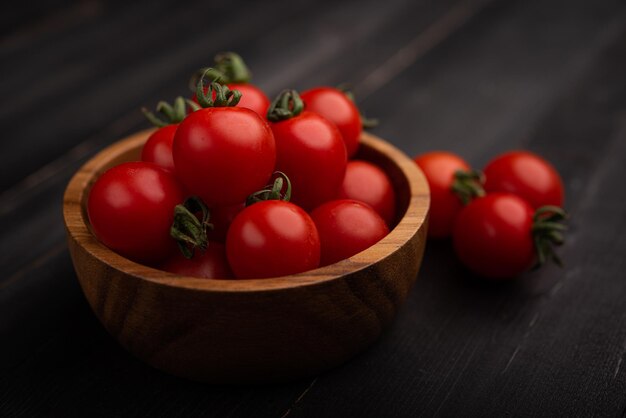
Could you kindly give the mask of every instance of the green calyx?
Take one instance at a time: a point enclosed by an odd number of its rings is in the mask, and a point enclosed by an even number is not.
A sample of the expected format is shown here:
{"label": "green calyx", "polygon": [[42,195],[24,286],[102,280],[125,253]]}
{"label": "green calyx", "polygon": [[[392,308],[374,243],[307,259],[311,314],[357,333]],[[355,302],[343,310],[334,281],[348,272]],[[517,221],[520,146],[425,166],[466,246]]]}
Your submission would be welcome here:
{"label": "green calyx", "polygon": [[[170,230],[170,235],[177,243],[180,250],[185,258],[190,259],[193,257],[196,247],[203,251],[207,249],[208,243],[207,229],[212,230],[214,226],[209,222],[210,214],[209,209],[203,201],[197,197],[190,197],[182,204],[177,205],[174,210],[174,220]],[[195,214],[202,212],[202,218],[200,221]]]}
{"label": "green calyx", "polygon": [[246,201],[246,206],[249,206],[255,203],[268,200],[278,200],[289,201],[291,197],[291,183],[288,177],[284,172],[277,171],[273,174],[277,176],[273,183],[265,187],[265,188],[254,193],[249,196]]}
{"label": "green calyx", "polygon": [[273,122],[277,122],[289,119],[300,115],[304,109],[304,104],[297,91],[292,89],[286,89],[279,94],[269,107],[267,115],[267,119]]}
{"label": "green calyx", "polygon": [[223,83],[246,83],[250,82],[251,74],[243,59],[237,54],[233,52],[221,52],[214,57],[215,67],[219,72],[223,74]]}
{"label": "green calyx", "polygon": [[466,171],[462,170],[457,170],[454,174],[454,180],[452,184],[451,189],[460,199],[464,205],[469,204],[474,198],[486,196],[483,186],[484,182],[484,177],[483,173],[477,170]]}
{"label": "green calyx", "polygon": [[[230,90],[226,85],[218,83],[218,78],[214,78],[212,82],[208,86],[205,93],[204,78],[213,73],[213,69],[208,67],[200,77],[196,86],[196,97],[198,102],[202,108],[217,107],[233,107],[237,105],[241,98],[241,93],[237,90]],[[215,98],[212,97],[215,93]]]}
{"label": "green calyx", "polygon": [[564,244],[564,233],[568,228],[563,222],[567,221],[568,215],[566,211],[559,207],[555,206],[545,206],[538,208],[533,216],[532,232],[537,258],[537,268],[551,261],[562,267],[563,263],[561,259],[555,252],[554,247]]}
{"label": "green calyx", "polygon": [[156,107],[156,113],[161,115],[160,117],[149,111],[146,108],[142,108],[142,111],[148,120],[157,127],[164,127],[173,124],[177,124],[183,121],[188,113],[188,107],[192,112],[201,108],[197,103],[179,96],[174,101],[173,106],[163,100],[159,102]]}
{"label": "green calyx", "polygon": [[[357,106],[357,108],[359,111],[359,115],[361,123],[363,129],[370,129],[375,127],[379,125],[379,120],[376,118],[367,118],[361,111]],[[349,84],[347,83],[343,83],[336,87],[339,90],[344,93],[345,96],[356,105],[356,101],[353,93]]]}
{"label": "green calyx", "polygon": [[207,77],[211,78],[224,84],[229,84],[233,83],[242,84],[249,83],[251,79],[251,74],[243,59],[237,54],[233,52],[220,52],[214,58],[214,66],[211,68],[202,68],[195,72],[192,76],[189,83],[190,89],[194,91],[200,78],[208,71]]}

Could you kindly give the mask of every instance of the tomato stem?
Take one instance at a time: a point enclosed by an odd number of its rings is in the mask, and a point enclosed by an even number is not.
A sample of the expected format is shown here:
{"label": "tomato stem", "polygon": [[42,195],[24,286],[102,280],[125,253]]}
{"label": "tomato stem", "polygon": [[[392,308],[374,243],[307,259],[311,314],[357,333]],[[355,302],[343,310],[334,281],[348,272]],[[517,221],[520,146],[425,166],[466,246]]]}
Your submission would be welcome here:
{"label": "tomato stem", "polygon": [[486,196],[483,186],[485,180],[483,173],[477,170],[463,171],[465,170],[457,170],[454,174],[454,180],[451,187],[452,191],[460,198],[464,205],[469,204],[474,198]]}
{"label": "tomato stem", "polygon": [[281,92],[272,103],[268,109],[267,118],[269,121],[277,122],[285,120],[298,116],[304,109],[304,104],[297,91],[292,89],[286,89]]}
{"label": "tomato stem", "polygon": [[251,74],[243,59],[237,54],[233,52],[220,52],[214,58],[216,69],[224,75],[223,82],[227,84],[234,83],[246,83],[250,82]]}
{"label": "tomato stem", "polygon": [[[287,175],[281,171],[277,171],[273,174],[277,176],[273,183],[266,186],[265,188],[254,193],[249,196],[246,201],[246,206],[249,206],[255,203],[268,200],[277,200],[290,201],[292,188],[291,183]],[[283,187],[285,190],[283,193]]]}
{"label": "tomato stem", "polygon": [[198,110],[200,108],[197,104],[190,100],[187,100],[179,96],[174,101],[172,105],[164,101],[159,101],[156,107],[156,112],[162,115],[162,117],[157,116],[153,113],[144,108],[141,109],[148,120],[157,127],[164,127],[173,124],[177,124],[183,121],[187,115],[187,108],[189,108],[191,112]]}
{"label": "tomato stem", "polygon": [[556,206],[544,206],[537,209],[533,217],[533,224],[532,229],[533,239],[537,256],[537,263],[535,267],[536,269],[551,260],[556,264],[562,267],[563,263],[561,259],[556,253],[554,247],[562,245],[564,242],[563,232],[567,230],[567,226],[563,224],[568,218],[567,212],[561,208]]}
{"label": "tomato stem", "polygon": [[[233,107],[237,105],[241,98],[241,93],[237,90],[231,90],[225,85],[221,84],[217,81],[218,77],[213,78],[213,82],[210,82],[205,92],[204,78],[214,73],[212,68],[207,68],[199,79],[196,88],[196,97],[199,104],[202,108],[215,107]],[[215,98],[212,97],[215,92]]]}
{"label": "tomato stem", "polygon": [[[203,251],[207,249],[208,245],[207,229],[213,229],[213,225],[209,222],[210,212],[205,203],[199,198],[194,196],[186,199],[184,203],[176,206],[174,210],[174,220],[170,230],[171,237],[175,239],[184,257],[190,259],[193,257],[195,249],[199,248]],[[194,213],[202,212],[202,218],[200,221]]]}

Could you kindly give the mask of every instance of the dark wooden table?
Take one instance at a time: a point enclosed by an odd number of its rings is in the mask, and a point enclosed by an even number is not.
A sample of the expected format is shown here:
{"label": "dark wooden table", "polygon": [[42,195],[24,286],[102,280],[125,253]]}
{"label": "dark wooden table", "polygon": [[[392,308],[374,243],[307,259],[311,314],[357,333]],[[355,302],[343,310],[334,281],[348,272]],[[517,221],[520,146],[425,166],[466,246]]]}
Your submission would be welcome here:
{"label": "dark wooden table", "polygon": [[[10,2],[1,12],[0,193],[0,416],[151,416],[174,417],[208,416],[299,417],[346,416],[624,416],[626,405],[626,23],[626,3],[616,0],[509,1],[505,0],[374,1],[206,2],[107,2],[95,1]],[[148,125],[138,109],[186,92],[187,76],[221,50],[239,50],[252,68],[256,82],[272,96],[285,87],[304,88],[350,81],[365,113],[383,121],[374,131],[411,155],[434,149],[453,150],[479,168],[497,152],[515,148],[530,149],[552,161],[564,177],[572,227],[562,253],[566,268],[549,267],[508,283],[495,284],[472,278],[453,258],[449,242],[429,242],[420,276],[390,329],[372,347],[341,367],[312,379],[265,386],[208,386],[178,379],[153,370],[127,354],[102,328],[83,298],[67,251],[61,212],[62,191],[73,172],[99,149]]]}

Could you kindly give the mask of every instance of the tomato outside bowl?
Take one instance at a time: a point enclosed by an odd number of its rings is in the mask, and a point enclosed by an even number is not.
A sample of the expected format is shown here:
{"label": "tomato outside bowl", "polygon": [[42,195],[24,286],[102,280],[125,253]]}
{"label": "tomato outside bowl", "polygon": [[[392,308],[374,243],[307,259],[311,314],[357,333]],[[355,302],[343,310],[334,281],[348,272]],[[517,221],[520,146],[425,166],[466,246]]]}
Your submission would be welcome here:
{"label": "tomato outside bowl", "polygon": [[64,195],[64,217],[69,249],[79,283],[92,310],[109,333],[128,351],[153,367],[180,377],[211,383],[253,383],[288,380],[315,375],[342,364],[374,342],[390,323],[416,279],[424,252],[430,196],[425,177],[411,159],[387,142],[364,132],[358,158],[375,163],[389,175],[397,195],[396,222],[389,234],[375,245],[354,256],[331,265],[294,275],[267,279],[223,280],[179,276],[130,261],[102,245],[91,232],[86,211],[86,203],[91,186],[105,170],[120,163],[139,159],[141,148],[153,130],[147,130],[121,140],[103,150],[82,166],[70,181]]}

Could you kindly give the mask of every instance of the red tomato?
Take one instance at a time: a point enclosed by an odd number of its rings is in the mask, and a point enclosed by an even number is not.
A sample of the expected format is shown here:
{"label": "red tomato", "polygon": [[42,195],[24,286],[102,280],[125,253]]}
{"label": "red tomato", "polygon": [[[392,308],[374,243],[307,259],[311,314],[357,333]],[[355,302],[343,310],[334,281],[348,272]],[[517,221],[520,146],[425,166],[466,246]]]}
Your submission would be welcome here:
{"label": "red tomato", "polygon": [[470,171],[470,166],[462,159],[458,156],[452,153],[441,151],[433,151],[415,157],[415,161],[423,172],[429,184],[431,196],[431,203],[429,215],[429,223],[428,236],[432,238],[444,238],[451,235],[456,217],[463,207],[463,203],[452,189],[455,178],[455,172],[459,170],[466,171]]}
{"label": "red tomato", "polygon": [[374,164],[364,161],[354,160],[348,162],[344,179],[338,195],[339,199],[351,199],[360,201],[369,205],[384,219],[388,226],[392,225],[394,219],[396,206],[396,198],[393,186],[389,178],[384,171]]}
{"label": "red tomato", "polygon": [[[252,110],[264,119],[270,105],[270,100],[260,88],[250,83],[230,83],[226,86],[232,90],[238,90],[241,94],[241,98],[236,107],[246,108]],[[198,102],[195,94],[192,100],[197,103]],[[208,90],[208,87],[204,87],[205,94]],[[213,92],[213,99],[215,99],[215,92]]]}
{"label": "red tomato", "polygon": [[279,200],[267,200],[249,206],[239,213],[232,223],[228,232],[226,241],[227,257],[237,278],[262,278],[282,276],[310,270],[318,267],[320,258],[320,243],[317,230],[310,216],[301,208],[291,203]]}
{"label": "red tomato", "polygon": [[321,265],[325,266],[350,257],[368,248],[387,235],[389,231],[384,221],[370,206],[358,201],[345,199],[327,202],[314,210],[311,215],[319,233],[321,248]]}
{"label": "red tomato", "polygon": [[242,211],[245,207],[244,202],[236,205],[215,207],[210,209],[210,222],[213,226],[213,229],[207,231],[208,238],[214,241],[225,242],[226,238],[227,232],[232,222],[238,213]]}
{"label": "red tomato", "polygon": [[185,187],[192,193],[200,196],[209,207],[229,205],[245,201],[247,196],[265,185],[273,172],[276,159],[275,141],[269,126],[254,112],[246,108],[228,107],[209,107],[190,114],[179,126],[174,138],[173,147],[173,156],[177,175]]}
{"label": "red tomato", "polygon": [[170,229],[174,216],[174,207],[183,202],[183,195],[180,186],[171,173],[153,163],[139,162],[129,162],[113,167],[100,176],[93,186],[89,194],[87,209],[91,226],[98,239],[108,247],[121,255],[138,262],[148,263],[161,260],[176,249],[175,241],[170,237]]}
{"label": "red tomato", "polygon": [[338,89],[329,87],[317,87],[301,93],[301,97],[305,105],[305,109],[318,114],[322,116],[335,124],[339,130],[345,143],[348,158],[352,157],[356,152],[358,148],[362,129],[362,125],[359,111],[355,104],[347,97],[345,93]]}
{"label": "red tomato", "polygon": [[175,133],[178,127],[178,124],[172,124],[158,129],[153,133],[150,136],[142,148],[141,157],[142,161],[154,163],[173,172],[174,170],[174,163],[172,153],[172,145]]}
{"label": "red tomato", "polygon": [[291,201],[309,210],[324,202],[332,199],[336,196],[344,176],[347,162],[346,149],[340,134],[336,127],[332,123],[315,113],[305,111],[300,114],[289,119],[278,122],[274,122],[270,125],[276,140],[277,159],[276,170],[282,171],[290,178],[292,186],[292,196]]}
{"label": "red tomato", "polygon": [[526,200],[535,208],[547,205],[562,206],[564,197],[563,185],[560,176],[551,164],[539,156],[528,151],[513,151],[501,155],[489,162],[484,170],[486,181],[484,187],[488,193],[497,192],[506,192],[515,194]]}
{"label": "red tomato", "polygon": [[489,278],[511,278],[529,269],[535,261],[535,250],[532,232],[534,210],[526,201],[515,195],[502,193],[493,193],[481,198],[476,199],[467,205],[457,217],[453,235],[453,242],[455,251],[461,262],[478,275]]}
{"label": "red tomato", "polygon": [[227,261],[224,245],[216,242],[209,242],[207,249],[204,251],[196,250],[193,257],[190,259],[185,258],[180,251],[177,251],[158,268],[179,275],[203,278],[220,279],[226,279],[234,277]]}

